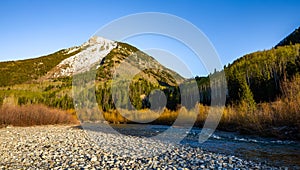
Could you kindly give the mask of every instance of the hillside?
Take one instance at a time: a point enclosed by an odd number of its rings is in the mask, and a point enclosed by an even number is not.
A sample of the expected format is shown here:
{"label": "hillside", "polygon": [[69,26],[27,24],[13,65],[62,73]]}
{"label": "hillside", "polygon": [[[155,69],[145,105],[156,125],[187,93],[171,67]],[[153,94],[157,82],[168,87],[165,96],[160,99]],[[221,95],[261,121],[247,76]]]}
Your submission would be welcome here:
{"label": "hillside", "polygon": [[36,58],[24,60],[14,61],[0,62],[0,69],[1,73],[0,78],[0,87],[15,85],[16,84],[29,83],[33,81],[38,79],[43,76],[57,65],[63,60],[72,56],[80,52],[83,49],[76,47],[72,47],[74,48],[64,49],[59,51],[48,55]]}
{"label": "hillside", "polygon": [[[229,91],[229,96],[231,100],[241,100],[244,96],[248,88],[250,89],[254,99],[257,103],[262,102],[266,102],[273,101],[282,95],[282,82],[290,79],[299,72],[300,65],[299,64],[300,58],[299,53],[300,43],[295,45],[291,45],[280,47],[274,48],[269,50],[252,53],[245,56],[237,60],[232,64],[225,68],[226,75],[227,75]],[[237,91],[242,88],[245,88],[241,91]]]}
{"label": "hillside", "polygon": [[[224,67],[228,85],[228,90],[227,103],[239,103],[244,100],[251,103],[272,102],[284,95],[283,84],[286,82],[291,80],[300,73],[300,44],[299,28],[284,39],[274,48],[268,50],[260,51],[245,55]],[[209,103],[210,96],[209,93],[209,82],[208,78],[202,78],[201,81],[198,77],[198,82],[201,93],[207,94],[201,100],[202,103]]]}

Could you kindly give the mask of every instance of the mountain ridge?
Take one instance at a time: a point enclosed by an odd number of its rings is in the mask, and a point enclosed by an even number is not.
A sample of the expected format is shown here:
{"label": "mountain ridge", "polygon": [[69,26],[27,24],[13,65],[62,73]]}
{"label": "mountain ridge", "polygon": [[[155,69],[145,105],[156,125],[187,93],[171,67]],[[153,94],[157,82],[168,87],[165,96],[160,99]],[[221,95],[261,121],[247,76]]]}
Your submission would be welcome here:
{"label": "mountain ridge", "polygon": [[280,46],[291,45],[292,45],[300,43],[300,27],[297,28],[291,33],[277,44],[275,47],[275,48]]}

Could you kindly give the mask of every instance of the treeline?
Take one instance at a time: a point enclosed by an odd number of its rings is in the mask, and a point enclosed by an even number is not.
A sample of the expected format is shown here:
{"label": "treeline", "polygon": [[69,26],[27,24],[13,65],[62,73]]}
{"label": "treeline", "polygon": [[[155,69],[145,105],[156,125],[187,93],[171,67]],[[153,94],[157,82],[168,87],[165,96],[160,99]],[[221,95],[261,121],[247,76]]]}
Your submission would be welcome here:
{"label": "treeline", "polygon": [[79,98],[77,104],[79,108],[83,108],[90,104],[88,101],[93,101],[93,97],[96,97],[97,104],[101,110],[105,112],[109,112],[115,110],[116,108],[120,109],[133,110],[139,110],[144,109],[151,108],[151,95],[155,95],[156,92],[162,92],[164,95],[159,95],[154,99],[156,99],[155,103],[158,103],[166,101],[166,107],[171,110],[176,110],[180,102],[180,93],[178,87],[168,86],[163,86],[152,83],[142,78],[138,78],[129,83],[129,89],[124,82],[119,82],[113,86],[116,88],[112,90],[112,81],[101,82],[96,84],[96,87],[91,86],[83,90],[77,94]]}
{"label": "treeline", "polygon": [[16,105],[23,106],[21,105],[42,104],[54,108],[58,108],[64,110],[74,109],[73,100],[71,90],[72,81],[68,80],[64,80],[64,82],[60,82],[59,84],[51,84],[47,85],[45,84],[41,86],[43,87],[37,87],[40,85],[36,84],[34,87],[30,88],[26,87],[26,85],[20,85],[19,84],[18,89],[11,88],[7,88],[0,90],[0,106],[5,105]]}

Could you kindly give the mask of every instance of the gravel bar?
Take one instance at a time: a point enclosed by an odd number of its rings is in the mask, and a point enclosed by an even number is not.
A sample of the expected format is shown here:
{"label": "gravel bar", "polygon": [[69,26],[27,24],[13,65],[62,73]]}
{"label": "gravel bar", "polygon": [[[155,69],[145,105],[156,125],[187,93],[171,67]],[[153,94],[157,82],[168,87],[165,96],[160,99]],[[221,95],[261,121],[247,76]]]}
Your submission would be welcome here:
{"label": "gravel bar", "polygon": [[[204,151],[199,148],[195,148],[185,145],[168,145],[164,151],[158,155],[152,155],[147,157],[143,156],[122,154],[116,151],[116,147],[104,144],[108,142],[115,145],[118,145],[119,151],[129,145],[134,146],[141,151],[139,153],[144,153],[154,148],[150,148],[154,141],[150,141],[146,138],[130,136],[120,136],[116,134],[109,134],[102,132],[96,132],[88,133],[84,130],[79,128],[68,126],[58,125],[60,126],[13,127],[8,127],[0,129],[0,169],[285,169],[278,167],[270,167],[264,164],[244,160],[234,156],[226,155]],[[90,135],[98,135],[94,138]]]}

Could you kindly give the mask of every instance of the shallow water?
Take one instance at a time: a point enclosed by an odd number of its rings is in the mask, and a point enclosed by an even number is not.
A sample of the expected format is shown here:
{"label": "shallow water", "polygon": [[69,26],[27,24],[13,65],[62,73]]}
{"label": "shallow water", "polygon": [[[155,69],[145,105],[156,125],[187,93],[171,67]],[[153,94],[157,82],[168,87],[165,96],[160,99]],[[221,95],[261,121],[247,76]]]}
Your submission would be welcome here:
{"label": "shallow water", "polygon": [[[232,155],[237,156],[244,159],[249,160],[256,162],[262,162],[272,166],[283,167],[288,167],[291,169],[300,169],[300,145],[299,141],[285,141],[269,138],[263,138],[255,136],[244,135],[240,135],[237,133],[231,132],[215,131],[213,135],[209,139],[203,143],[198,143],[199,135],[202,129],[194,128],[189,131],[180,127],[174,127],[159,125],[128,124],[123,124],[119,125],[110,125],[108,126],[113,127],[116,131],[125,135],[129,135],[145,137],[153,137],[164,132],[172,127],[171,135],[173,139],[179,138],[178,134],[184,129],[187,136],[179,143],[189,145],[193,147],[199,147],[205,150],[228,155]],[[93,126],[97,126],[99,130],[104,131],[111,132],[110,130],[101,125],[97,124],[93,124]],[[86,129],[89,125],[86,124],[82,126]]]}
{"label": "shallow water", "polygon": [[[268,138],[264,138],[253,136],[240,135],[236,133],[216,131],[207,141],[201,144],[196,141],[194,135],[190,135],[183,140],[182,143],[189,144],[196,147],[200,147],[206,150],[233,155],[249,160],[257,162],[264,162],[270,165],[280,167],[285,166],[289,167],[293,169],[300,169],[300,143],[295,141],[285,141]],[[195,129],[197,130],[192,130],[192,133],[197,134],[197,131],[200,131],[200,129]]]}

